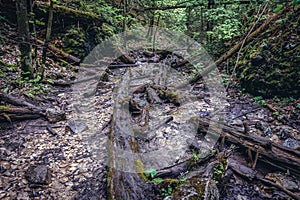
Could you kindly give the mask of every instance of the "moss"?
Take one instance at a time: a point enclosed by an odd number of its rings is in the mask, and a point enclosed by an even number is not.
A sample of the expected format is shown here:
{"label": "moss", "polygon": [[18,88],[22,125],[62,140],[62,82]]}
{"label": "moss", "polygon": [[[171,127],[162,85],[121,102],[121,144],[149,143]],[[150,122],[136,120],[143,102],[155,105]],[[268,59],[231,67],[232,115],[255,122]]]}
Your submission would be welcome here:
{"label": "moss", "polygon": [[1,105],[0,104],[0,109],[9,109],[10,107],[9,106]]}
{"label": "moss", "polygon": [[134,162],[134,168],[139,177],[143,179],[144,181],[148,181],[148,179],[145,173],[145,171],[143,163],[140,159],[135,159]]}

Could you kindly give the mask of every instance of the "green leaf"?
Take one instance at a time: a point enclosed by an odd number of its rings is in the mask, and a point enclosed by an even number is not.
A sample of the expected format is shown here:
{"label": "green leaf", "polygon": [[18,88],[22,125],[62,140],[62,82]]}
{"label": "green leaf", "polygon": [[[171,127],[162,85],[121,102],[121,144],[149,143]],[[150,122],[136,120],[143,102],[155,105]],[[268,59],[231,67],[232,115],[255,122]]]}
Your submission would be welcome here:
{"label": "green leaf", "polygon": [[3,91],[4,93],[8,93],[9,89],[10,88],[5,88]]}
{"label": "green leaf", "polygon": [[47,83],[51,84],[55,84],[54,83],[52,79],[47,79]]}
{"label": "green leaf", "polygon": [[282,10],[283,6],[282,4],[278,4],[277,7],[272,11],[275,13],[277,13]]}
{"label": "green leaf", "polygon": [[164,180],[161,178],[154,178],[152,181],[153,183],[158,184],[162,182]]}
{"label": "green leaf", "polygon": [[151,168],[147,170],[146,169],[145,173],[148,177],[149,174],[151,178],[155,178],[154,177],[157,173],[156,169]]}
{"label": "green leaf", "polygon": [[300,0],[294,0],[291,5],[294,6],[298,4],[300,4]]}

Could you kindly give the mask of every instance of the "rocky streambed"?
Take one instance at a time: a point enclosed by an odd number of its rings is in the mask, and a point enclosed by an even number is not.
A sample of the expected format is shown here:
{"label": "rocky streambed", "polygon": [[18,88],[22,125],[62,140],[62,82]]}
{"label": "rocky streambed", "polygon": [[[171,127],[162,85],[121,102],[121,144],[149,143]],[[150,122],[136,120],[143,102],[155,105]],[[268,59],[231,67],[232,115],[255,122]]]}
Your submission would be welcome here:
{"label": "rocky streambed", "polygon": [[[188,80],[195,69],[191,66],[178,67],[183,58],[176,54],[163,51],[138,50],[128,53],[136,62],[127,64],[122,57],[116,60],[105,58],[106,65],[99,70],[85,66],[81,68],[76,81],[71,88],[58,87],[52,91],[54,95],[52,102],[48,97],[42,105],[64,111],[66,118],[51,122],[43,118],[10,123],[5,121],[1,122],[0,144],[1,162],[0,168],[1,176],[0,199],[162,199],[299,199],[299,127],[296,121],[283,121],[268,108],[261,105],[245,94],[238,94],[237,89],[230,89],[228,94],[215,95],[218,91],[213,91],[209,84],[202,79],[195,84],[181,85]],[[225,97],[222,101],[216,97]]]}

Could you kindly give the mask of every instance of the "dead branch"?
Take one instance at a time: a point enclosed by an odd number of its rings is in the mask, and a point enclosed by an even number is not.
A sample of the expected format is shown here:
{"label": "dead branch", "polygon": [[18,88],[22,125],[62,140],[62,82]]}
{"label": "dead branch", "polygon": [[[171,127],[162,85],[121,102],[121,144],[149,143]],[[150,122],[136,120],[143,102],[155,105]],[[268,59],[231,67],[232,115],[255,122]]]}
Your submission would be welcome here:
{"label": "dead branch", "polygon": [[[79,63],[80,61],[80,59],[63,51],[64,50],[59,49],[53,45],[49,44],[51,45],[48,45],[48,48],[54,52],[56,54],[58,54],[65,58],[75,62],[75,63]],[[44,41],[37,39],[35,40],[40,44],[44,45],[45,43]]]}

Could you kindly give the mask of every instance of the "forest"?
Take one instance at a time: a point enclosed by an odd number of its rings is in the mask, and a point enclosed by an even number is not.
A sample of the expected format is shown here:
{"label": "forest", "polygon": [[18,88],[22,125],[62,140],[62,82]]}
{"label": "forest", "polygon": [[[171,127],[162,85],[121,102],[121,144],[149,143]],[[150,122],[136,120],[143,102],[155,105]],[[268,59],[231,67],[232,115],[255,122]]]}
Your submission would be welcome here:
{"label": "forest", "polygon": [[237,200],[300,199],[300,0],[95,0],[0,0],[0,200],[38,200],[42,199],[67,200],[144,200]]}

